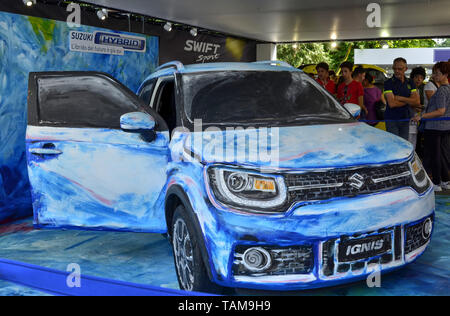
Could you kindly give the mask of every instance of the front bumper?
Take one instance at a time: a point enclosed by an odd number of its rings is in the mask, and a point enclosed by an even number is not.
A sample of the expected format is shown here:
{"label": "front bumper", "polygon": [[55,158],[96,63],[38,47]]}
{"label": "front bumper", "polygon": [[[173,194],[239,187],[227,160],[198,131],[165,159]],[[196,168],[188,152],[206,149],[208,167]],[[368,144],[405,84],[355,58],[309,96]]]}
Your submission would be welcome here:
{"label": "front bumper", "polygon": [[[209,230],[206,239],[214,281],[222,286],[277,290],[289,290],[313,288],[334,285],[363,279],[374,271],[386,272],[400,267],[413,261],[424,252],[430,241],[432,231],[429,224],[434,222],[434,194],[432,189],[419,196],[414,190],[407,188],[363,197],[358,197],[301,206],[293,209],[291,213],[282,216],[250,215],[220,212],[216,222],[205,228]],[[265,249],[273,260],[270,269],[261,272],[249,271],[243,263],[243,255],[246,249],[257,247]],[[375,244],[384,239],[385,246],[378,250]],[[424,235],[424,229],[430,230]]]}

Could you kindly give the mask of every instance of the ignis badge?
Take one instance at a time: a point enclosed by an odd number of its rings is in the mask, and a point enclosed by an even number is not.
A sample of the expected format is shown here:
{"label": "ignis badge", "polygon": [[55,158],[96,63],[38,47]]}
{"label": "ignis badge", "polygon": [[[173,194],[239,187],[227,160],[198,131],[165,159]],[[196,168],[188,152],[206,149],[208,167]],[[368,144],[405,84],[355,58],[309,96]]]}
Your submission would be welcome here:
{"label": "ignis badge", "polygon": [[384,234],[366,237],[366,238],[353,239],[341,241],[339,245],[339,262],[347,262],[370,258],[374,256],[380,255],[385,253],[391,251],[391,235],[389,232],[388,234]]}

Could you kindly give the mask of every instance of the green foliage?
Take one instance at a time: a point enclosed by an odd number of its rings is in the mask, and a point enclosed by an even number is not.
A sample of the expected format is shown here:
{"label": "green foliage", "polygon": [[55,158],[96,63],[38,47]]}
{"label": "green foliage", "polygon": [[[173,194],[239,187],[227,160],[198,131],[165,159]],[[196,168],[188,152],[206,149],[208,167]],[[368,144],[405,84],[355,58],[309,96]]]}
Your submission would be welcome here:
{"label": "green foliage", "polygon": [[[340,64],[346,60],[354,62],[354,49],[361,49],[382,48],[383,44],[388,44],[390,48],[413,48],[434,47],[438,46],[434,40],[430,39],[412,39],[408,40],[393,40],[371,41],[343,42],[339,42],[337,48],[332,48],[330,43],[298,43],[295,49],[292,44],[281,44],[277,46],[278,59],[285,61],[296,67],[305,64],[315,64],[323,61],[328,63],[331,69],[337,70]],[[445,42],[439,45],[443,47],[450,46],[450,41],[448,38]],[[346,58],[348,53],[348,58]]]}
{"label": "green foliage", "polygon": [[47,44],[53,39],[54,30],[56,26],[56,22],[53,20],[44,19],[30,16],[29,15],[28,20],[36,36],[41,45],[41,51],[46,54],[48,50]]}
{"label": "green foliage", "polygon": [[282,60],[287,62],[295,67],[298,67],[304,64],[315,64],[323,61],[330,62],[330,57],[326,49],[325,45],[318,43],[307,43],[303,44],[297,44],[296,48],[290,44],[283,44],[277,45],[277,49],[278,59]]}

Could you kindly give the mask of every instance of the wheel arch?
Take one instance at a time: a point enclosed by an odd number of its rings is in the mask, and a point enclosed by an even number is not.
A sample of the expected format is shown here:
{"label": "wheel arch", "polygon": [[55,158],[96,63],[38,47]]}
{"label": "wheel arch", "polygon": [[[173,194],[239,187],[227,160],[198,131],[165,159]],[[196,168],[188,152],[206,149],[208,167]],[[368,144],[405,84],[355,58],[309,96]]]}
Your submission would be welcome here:
{"label": "wheel arch", "polygon": [[172,222],[174,213],[176,209],[180,204],[184,206],[185,210],[195,229],[195,236],[199,242],[203,263],[206,268],[209,279],[214,280],[211,267],[209,260],[209,255],[207,250],[203,233],[199,222],[197,216],[194,211],[190,200],[187,194],[183,188],[179,185],[172,185],[168,190],[166,195],[165,204],[165,215],[167,227],[168,235],[172,237]]}

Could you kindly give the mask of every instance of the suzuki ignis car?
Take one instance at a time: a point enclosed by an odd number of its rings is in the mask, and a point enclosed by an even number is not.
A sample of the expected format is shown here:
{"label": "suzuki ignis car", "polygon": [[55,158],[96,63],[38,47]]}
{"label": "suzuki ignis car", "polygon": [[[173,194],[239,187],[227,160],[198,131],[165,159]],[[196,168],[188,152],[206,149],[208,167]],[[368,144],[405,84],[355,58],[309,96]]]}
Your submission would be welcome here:
{"label": "suzuki ignis car", "polygon": [[355,120],[356,111],[350,105],[344,107],[304,73],[282,62],[220,63],[184,66],[177,61],[159,67],[141,86],[135,94],[107,74],[91,72],[31,73],[29,83],[28,125],[26,137],[29,176],[32,188],[35,226],[43,228],[69,228],[160,233],[167,233],[173,246],[174,260],[180,287],[185,290],[208,291],[215,287],[290,290],[328,286],[365,278],[375,271],[390,271],[413,261],[422,254],[429,243],[433,228],[435,203],[432,185],[411,145],[405,140]]}

